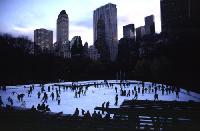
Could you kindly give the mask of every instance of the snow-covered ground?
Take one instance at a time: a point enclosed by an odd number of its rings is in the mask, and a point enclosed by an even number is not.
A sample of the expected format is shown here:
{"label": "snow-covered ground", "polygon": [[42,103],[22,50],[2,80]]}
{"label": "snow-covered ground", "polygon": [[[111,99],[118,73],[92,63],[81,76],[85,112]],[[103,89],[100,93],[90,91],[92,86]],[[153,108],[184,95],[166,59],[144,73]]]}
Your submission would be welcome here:
{"label": "snow-covered ground", "polygon": [[[109,101],[110,103],[110,107],[119,107],[124,100],[126,99],[128,100],[133,99],[134,95],[131,94],[129,97],[125,96],[120,96],[120,85],[118,84],[114,84],[113,89],[112,87],[102,86],[98,88],[96,88],[93,86],[88,87],[85,97],[82,93],[80,97],[81,98],[75,98],[75,92],[68,88],[68,90],[64,90],[62,86],[61,88],[61,92],[60,96],[61,98],[61,102],[59,106],[55,98],[52,102],[50,95],[53,91],[55,95],[56,93],[56,87],[58,90],[58,86],[53,85],[55,84],[66,85],[70,85],[73,83],[71,82],[63,82],[61,83],[55,83],[45,84],[45,91],[48,95],[48,100],[47,104],[48,104],[52,112],[59,112],[63,111],[64,114],[73,114],[76,108],[79,108],[79,110],[84,109],[85,111],[89,110],[91,114],[92,113],[94,112],[94,108],[97,106],[101,106],[103,102],[105,102]],[[37,105],[42,103],[41,101],[43,96],[43,92],[39,100],[37,95],[38,91],[41,91],[41,88],[39,84],[34,84],[34,89],[31,95],[31,97],[28,97],[28,92],[30,85],[26,85],[8,86],[6,91],[0,90],[0,95],[5,106],[6,104],[10,104],[7,100],[9,96],[12,98],[14,103],[13,106],[22,106],[22,102],[19,102],[17,98],[17,94],[23,93],[25,94],[24,99],[26,108],[31,108],[34,104],[35,108]],[[171,93],[167,95],[166,92],[162,96],[161,90],[158,90],[159,98],[159,100],[174,101],[172,100],[183,101],[194,100],[192,101],[200,102],[200,94],[193,92],[188,93],[187,91],[181,88],[179,95],[179,98],[176,97],[176,93]],[[147,89],[147,92],[143,94],[141,90],[138,94],[138,99],[141,100],[154,100],[154,94],[153,92],[149,93]],[[135,85],[136,86],[138,90],[138,86],[142,86],[139,81],[128,81],[131,82],[135,82],[139,84],[132,84],[128,87],[122,88],[128,91],[129,90],[133,90]],[[96,81],[85,81],[77,82],[76,84],[80,85],[81,84],[91,84],[95,82],[100,83],[100,82],[104,82],[103,80],[100,80]],[[118,92],[117,93],[119,97],[118,106],[114,106],[116,93],[115,91],[115,87],[117,87]],[[149,82],[145,82],[145,88],[149,89],[148,88],[151,83]],[[48,86],[52,86],[50,92],[48,92]],[[117,82],[114,80],[108,80],[108,83],[113,82]],[[52,90],[52,87],[54,87],[54,90]],[[17,92],[13,94],[13,92]]]}

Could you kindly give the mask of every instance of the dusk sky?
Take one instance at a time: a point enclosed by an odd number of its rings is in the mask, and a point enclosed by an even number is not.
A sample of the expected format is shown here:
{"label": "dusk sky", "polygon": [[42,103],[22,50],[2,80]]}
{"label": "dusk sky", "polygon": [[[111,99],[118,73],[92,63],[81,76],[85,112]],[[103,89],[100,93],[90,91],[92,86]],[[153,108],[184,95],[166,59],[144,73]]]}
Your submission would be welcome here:
{"label": "dusk sky", "polygon": [[33,42],[33,31],[38,28],[45,28],[53,31],[54,35],[54,43],[56,39],[56,22],[58,15],[61,10],[65,10],[68,15],[69,19],[69,37],[70,41],[73,36],[81,36],[83,43],[87,41],[91,46],[93,43],[93,11],[97,8],[108,3],[112,3],[117,5],[118,25],[118,39],[122,38],[123,32],[123,26],[131,23],[135,24],[135,27],[144,26],[144,17],[153,14],[155,17],[156,31],[158,34],[161,30],[160,23],[160,0],[0,0],[0,33],[9,33],[15,36],[24,35],[29,37]]}

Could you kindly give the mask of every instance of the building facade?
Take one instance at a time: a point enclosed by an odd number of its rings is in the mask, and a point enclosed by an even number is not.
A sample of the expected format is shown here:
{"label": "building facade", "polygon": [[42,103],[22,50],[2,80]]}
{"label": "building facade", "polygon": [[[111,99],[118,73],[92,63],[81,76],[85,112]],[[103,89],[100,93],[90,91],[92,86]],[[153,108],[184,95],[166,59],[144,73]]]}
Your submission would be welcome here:
{"label": "building facade", "polygon": [[62,10],[58,16],[57,21],[57,44],[60,45],[64,44],[64,43],[68,42],[69,34],[69,21],[68,16],[65,11],[66,10]]}
{"label": "building facade", "polygon": [[128,24],[130,25],[123,26],[123,37],[126,38],[135,38],[135,29],[134,24]]}
{"label": "building facade", "polygon": [[[97,40],[98,42],[99,32],[101,32],[101,34],[100,35],[104,37],[105,41],[101,44],[105,44],[108,49],[109,53],[109,57],[111,61],[115,61],[116,60],[118,43],[117,25],[117,10],[116,5],[109,3],[94,10],[93,17],[93,26],[94,44]],[[98,26],[97,25],[101,22],[103,26],[104,24],[103,28],[98,28]]]}
{"label": "building facade", "polygon": [[82,41],[80,36],[74,36],[71,41],[70,43],[71,53],[72,58],[82,58],[83,56],[83,48]]}
{"label": "building facade", "polygon": [[88,56],[91,60],[96,61],[98,61],[100,58],[100,54],[99,54],[97,49],[96,49],[94,45],[93,45],[89,47],[88,50]]}
{"label": "building facade", "polygon": [[146,35],[150,35],[155,34],[155,28],[154,15],[150,15],[150,16],[145,17],[145,33]]}
{"label": "building facade", "polygon": [[177,33],[188,32],[188,33],[196,30],[200,28],[200,20],[199,15],[200,9],[198,5],[198,0],[160,0],[161,16],[161,22],[162,32],[165,32],[169,34],[174,33],[172,34]]}
{"label": "building facade", "polygon": [[62,57],[67,58],[71,58],[71,51],[69,50],[70,46],[68,38],[69,38],[69,21],[68,16],[65,10],[62,10],[59,14],[57,20],[57,25],[56,29],[57,29],[56,39],[57,39],[55,47],[55,54]]}
{"label": "building facade", "polygon": [[141,27],[136,28],[136,41],[138,41],[142,40],[142,39],[145,34],[145,27],[143,26],[139,26]]}
{"label": "building facade", "polygon": [[47,50],[51,50],[53,46],[53,31],[42,28],[40,29],[38,29],[34,30],[34,43],[39,46],[42,50],[42,51]]}

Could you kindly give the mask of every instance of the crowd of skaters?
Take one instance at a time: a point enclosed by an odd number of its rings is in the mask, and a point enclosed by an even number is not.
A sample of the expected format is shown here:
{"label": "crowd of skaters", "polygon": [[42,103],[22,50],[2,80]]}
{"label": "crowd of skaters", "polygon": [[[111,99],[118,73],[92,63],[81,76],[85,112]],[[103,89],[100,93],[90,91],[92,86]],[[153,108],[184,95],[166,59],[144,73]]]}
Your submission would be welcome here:
{"label": "crowd of skaters", "polygon": [[[166,84],[166,86],[159,84],[153,83],[148,85],[150,86],[146,87],[143,81],[140,85],[139,83],[135,84],[135,85],[133,89],[128,89],[130,85],[130,83],[125,84],[127,83],[120,84],[120,96],[123,96],[130,97],[132,94],[133,98],[133,99],[137,100],[138,98],[138,94],[142,94],[143,97],[146,94],[152,94],[153,92],[154,96],[154,100],[159,100],[159,95],[158,91],[161,91],[161,94],[164,95],[170,95],[170,94],[175,92],[177,100],[178,99],[179,99],[180,88],[173,86],[167,86]],[[116,86],[115,89],[116,94],[118,93],[118,89]]]}
{"label": "crowd of skaters", "polygon": [[[133,99],[138,99],[138,94],[140,94],[144,95],[147,93],[154,93],[154,100],[159,100],[158,91],[162,91],[162,95],[167,95],[175,92],[176,93],[176,97],[179,98],[179,96],[180,88],[177,88],[173,86],[166,86],[154,83],[150,84],[147,88],[144,84],[144,82],[135,84],[134,88],[133,89],[129,89],[129,88],[131,84],[130,82],[124,80],[119,82],[119,87],[117,88],[114,83],[110,83],[106,80],[102,81],[104,82],[95,82],[92,84],[85,85],[81,85],[73,81],[71,85],[49,85],[46,89],[44,84],[40,84],[40,89],[37,93],[37,98],[40,99],[40,103],[38,103],[37,107],[32,106],[32,109],[42,110],[46,111],[50,111],[49,105],[47,104],[49,100],[53,101],[57,101],[57,104],[60,105],[61,103],[61,96],[60,98],[61,92],[61,88],[65,91],[69,90],[69,89],[74,92],[74,98],[80,98],[81,96],[85,96],[89,86],[93,85],[96,88],[106,87],[110,89],[114,89],[116,94],[114,100],[115,98],[115,103],[113,103],[116,107],[118,104],[119,95],[122,96],[131,97],[131,95]],[[29,87],[25,86],[24,87],[24,88],[28,88],[27,94],[21,93],[17,94],[16,92],[12,92],[12,96],[9,96],[7,99],[8,102],[12,107],[14,103],[12,97],[16,96],[19,103],[20,101],[24,108],[26,104],[24,100],[24,96],[26,95],[31,98],[34,89],[34,85],[30,85]],[[108,101],[109,102],[105,102],[102,104],[102,108],[109,108],[110,102]],[[86,113],[82,108],[82,115],[88,114],[85,116],[89,116],[87,111]],[[2,107],[3,103],[2,98],[0,96],[0,104]],[[6,91],[6,87],[1,87],[2,91]],[[77,110],[75,114],[80,114]],[[102,111],[102,114],[104,114],[104,111]]]}

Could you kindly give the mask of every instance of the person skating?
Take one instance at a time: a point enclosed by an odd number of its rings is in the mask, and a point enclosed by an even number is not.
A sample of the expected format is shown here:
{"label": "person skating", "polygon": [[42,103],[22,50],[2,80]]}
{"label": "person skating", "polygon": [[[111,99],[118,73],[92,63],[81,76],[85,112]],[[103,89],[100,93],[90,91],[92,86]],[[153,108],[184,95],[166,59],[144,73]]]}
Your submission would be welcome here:
{"label": "person skating", "polygon": [[74,113],[73,116],[78,117],[79,113],[79,112],[78,108],[76,108]]}
{"label": "person skating", "polygon": [[135,99],[137,100],[138,98],[138,94],[136,90],[134,98]]}
{"label": "person skating", "polygon": [[0,95],[0,108],[3,104],[2,97]]}
{"label": "person skating", "polygon": [[41,93],[39,92],[36,94],[38,95],[38,99],[40,99],[40,97]]}
{"label": "person skating", "polygon": [[115,91],[117,94],[117,87],[115,87]]}
{"label": "person skating", "polygon": [[110,102],[108,101],[106,104],[106,107],[108,110]]}
{"label": "person skating", "polygon": [[54,99],[54,93],[52,92],[50,96],[52,97],[52,102]]}
{"label": "person skating", "polygon": [[102,105],[102,114],[104,114],[105,102],[103,102]]}
{"label": "person skating", "polygon": [[156,92],[154,95],[154,101],[157,100],[158,100],[158,94]]}
{"label": "person skating", "polygon": [[60,100],[61,102],[60,95],[57,99],[58,103],[59,106],[60,104]]}
{"label": "person skating", "polygon": [[118,93],[115,97],[115,104],[117,107],[118,103]]}

